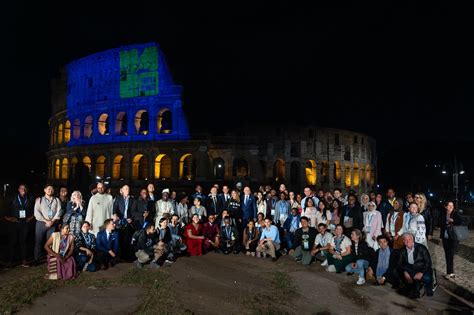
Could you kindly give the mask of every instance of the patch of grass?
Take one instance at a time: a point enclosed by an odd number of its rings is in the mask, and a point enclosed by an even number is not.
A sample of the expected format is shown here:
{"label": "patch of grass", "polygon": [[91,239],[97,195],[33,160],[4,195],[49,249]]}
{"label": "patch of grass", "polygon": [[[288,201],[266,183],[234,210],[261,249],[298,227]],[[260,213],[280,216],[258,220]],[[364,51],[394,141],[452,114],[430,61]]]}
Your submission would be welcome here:
{"label": "patch of grass", "polygon": [[169,279],[169,275],[157,270],[132,269],[122,277],[122,283],[125,284],[148,288],[148,292],[144,296],[144,298],[140,306],[136,312],[138,314],[166,314],[173,313],[175,299]]}
{"label": "patch of grass", "polygon": [[9,314],[18,311],[23,305],[32,303],[37,298],[43,295],[53,288],[57,288],[62,282],[48,280],[44,279],[45,270],[41,268],[35,268],[32,274],[27,275],[0,285],[0,314]]}
{"label": "patch of grass", "polygon": [[294,287],[291,280],[290,276],[286,273],[278,271],[272,273],[272,287],[273,287],[276,294],[277,299],[280,298],[288,297],[294,291]]}

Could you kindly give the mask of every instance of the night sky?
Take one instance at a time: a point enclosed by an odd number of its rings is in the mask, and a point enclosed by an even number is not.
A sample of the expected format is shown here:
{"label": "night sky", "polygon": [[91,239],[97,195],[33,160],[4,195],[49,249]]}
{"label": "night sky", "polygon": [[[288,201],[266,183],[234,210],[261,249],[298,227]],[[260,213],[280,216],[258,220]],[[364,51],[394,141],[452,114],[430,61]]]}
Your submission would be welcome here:
{"label": "night sky", "polygon": [[151,7],[133,2],[119,8],[78,3],[72,8],[71,3],[49,6],[39,3],[32,5],[18,2],[7,20],[4,29],[9,31],[4,40],[12,43],[6,51],[6,71],[11,78],[6,86],[12,96],[3,99],[2,148],[9,148],[3,158],[0,181],[20,179],[26,171],[45,171],[48,136],[47,121],[50,115],[49,81],[61,66],[79,57],[122,45],[155,41],[161,45],[176,82],[184,87],[184,111],[194,119],[190,121],[192,129],[234,130],[239,121],[274,123],[280,125],[295,123],[311,123],[354,130],[369,134],[378,141],[379,183],[413,189],[412,176],[422,176],[427,172],[437,181],[439,171],[425,165],[442,164],[456,155],[464,164],[467,174],[474,173],[470,152],[474,143],[472,124],[474,116],[474,78],[472,32],[474,28],[471,8],[453,6],[453,1],[411,1],[404,6],[398,1],[366,1],[351,5],[335,7],[336,2],[323,2],[321,7],[289,1],[254,1],[250,3],[223,1],[215,3],[204,1],[185,2],[169,1],[171,3]]}

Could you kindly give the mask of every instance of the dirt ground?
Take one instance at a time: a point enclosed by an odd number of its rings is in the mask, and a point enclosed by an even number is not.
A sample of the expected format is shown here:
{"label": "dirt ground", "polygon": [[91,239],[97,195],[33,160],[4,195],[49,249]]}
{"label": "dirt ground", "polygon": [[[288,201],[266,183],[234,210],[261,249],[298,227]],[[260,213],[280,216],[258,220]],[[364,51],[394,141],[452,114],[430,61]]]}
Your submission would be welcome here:
{"label": "dirt ground", "polygon": [[[135,272],[131,264],[120,264],[109,271],[101,271],[94,274],[86,275],[91,281],[91,287],[85,279],[78,285],[55,288],[20,311],[20,314],[129,314],[134,313],[163,314],[259,314],[277,313],[300,314],[359,314],[366,313],[375,314],[426,313],[459,313],[472,314],[472,305],[462,302],[439,287],[432,298],[424,297],[417,300],[411,300],[401,296],[387,286],[376,286],[369,284],[361,286],[356,285],[357,276],[327,273],[318,263],[305,267],[286,256],[282,257],[275,263],[270,260],[231,254],[227,256],[220,254],[211,253],[202,257],[182,257],[170,267],[163,267],[156,272],[146,268],[140,274],[145,276],[143,284],[156,283],[156,287],[135,286],[116,286],[96,288],[97,279],[111,279]],[[15,279],[16,269],[0,275],[1,280]]]}

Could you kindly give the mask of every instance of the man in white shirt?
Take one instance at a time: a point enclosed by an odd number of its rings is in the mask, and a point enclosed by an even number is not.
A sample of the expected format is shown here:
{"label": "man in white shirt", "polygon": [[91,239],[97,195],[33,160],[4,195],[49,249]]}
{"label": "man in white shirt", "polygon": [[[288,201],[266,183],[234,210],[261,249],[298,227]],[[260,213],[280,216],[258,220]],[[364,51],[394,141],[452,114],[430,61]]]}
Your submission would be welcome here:
{"label": "man in white shirt", "polygon": [[113,197],[105,192],[105,188],[103,183],[99,182],[97,185],[97,193],[90,198],[87,211],[86,217],[86,221],[90,222],[91,226],[90,232],[96,236],[100,229],[106,219],[112,218],[113,210]]}

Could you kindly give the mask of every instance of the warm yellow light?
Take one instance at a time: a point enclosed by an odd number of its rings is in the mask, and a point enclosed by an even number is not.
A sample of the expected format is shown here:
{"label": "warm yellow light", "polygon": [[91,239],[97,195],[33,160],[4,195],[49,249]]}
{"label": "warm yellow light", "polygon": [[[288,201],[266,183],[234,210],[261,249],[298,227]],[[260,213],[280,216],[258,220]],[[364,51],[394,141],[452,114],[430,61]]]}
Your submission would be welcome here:
{"label": "warm yellow light", "polygon": [[316,162],[313,160],[308,160],[306,164],[306,168],[305,168],[307,183],[309,185],[316,185],[317,181],[317,173]]}

